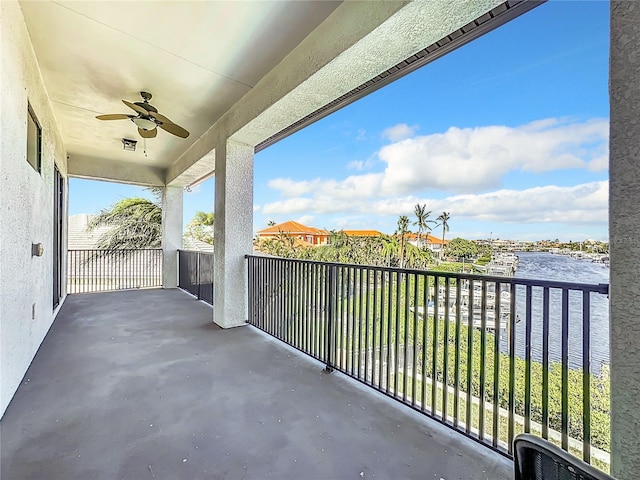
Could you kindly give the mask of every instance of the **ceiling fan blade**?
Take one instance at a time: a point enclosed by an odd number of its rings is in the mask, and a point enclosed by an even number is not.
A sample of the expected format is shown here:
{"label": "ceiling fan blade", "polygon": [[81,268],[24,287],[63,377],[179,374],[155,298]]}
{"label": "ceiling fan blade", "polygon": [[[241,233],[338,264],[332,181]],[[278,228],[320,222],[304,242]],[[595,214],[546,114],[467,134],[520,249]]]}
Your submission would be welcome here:
{"label": "ceiling fan blade", "polygon": [[123,100],[121,101],[130,108],[142,115],[148,115],[148,111],[145,109],[133,103]]}
{"label": "ceiling fan blade", "polygon": [[138,131],[142,138],[153,138],[157,136],[157,128],[155,128],[151,130],[146,130],[139,128],[138,127]]}
{"label": "ceiling fan blade", "polygon": [[164,122],[158,126],[162,129],[172,134],[182,138],[186,138],[189,136],[189,132],[183,128],[173,123],[168,123]]}
{"label": "ceiling fan blade", "polygon": [[96,116],[97,119],[102,120],[114,120],[129,119],[134,117],[133,115],[121,114],[107,114],[103,115],[100,115]]}
{"label": "ceiling fan blade", "polygon": [[153,112],[149,114],[159,121],[163,123],[168,123],[172,124],[175,122],[173,122],[169,119],[163,115],[157,112]]}

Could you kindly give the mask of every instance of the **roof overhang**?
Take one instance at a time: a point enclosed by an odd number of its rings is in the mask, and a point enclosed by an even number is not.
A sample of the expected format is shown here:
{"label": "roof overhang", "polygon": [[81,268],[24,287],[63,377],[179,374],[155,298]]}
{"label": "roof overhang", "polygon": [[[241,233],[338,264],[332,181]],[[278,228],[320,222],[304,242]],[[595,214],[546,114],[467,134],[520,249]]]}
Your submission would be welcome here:
{"label": "roof overhang", "polygon": [[[292,1],[264,2],[79,2],[51,1],[33,2],[24,0],[21,5],[39,66],[68,155],[69,175],[148,185],[190,185],[215,171],[215,146],[230,139],[261,149],[435,59],[541,3],[537,1],[457,0],[362,2]],[[163,114],[192,133],[184,140],[161,130],[155,139],[140,139],[134,124],[128,120],[100,121],[94,116],[107,113],[133,113],[120,100],[138,101],[141,90],[153,93],[152,103]],[[122,137],[139,140],[136,152],[123,150]]]}

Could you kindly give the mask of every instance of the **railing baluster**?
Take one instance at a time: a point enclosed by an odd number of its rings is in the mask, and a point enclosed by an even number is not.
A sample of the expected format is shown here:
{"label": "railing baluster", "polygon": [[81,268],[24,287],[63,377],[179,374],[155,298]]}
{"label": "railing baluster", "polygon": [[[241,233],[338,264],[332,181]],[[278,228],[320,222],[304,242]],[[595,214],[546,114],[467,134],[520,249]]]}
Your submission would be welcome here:
{"label": "railing baluster", "polygon": [[542,343],[543,347],[542,356],[542,437],[548,440],[549,408],[549,298],[549,287],[544,287],[543,292],[543,308]]}
{"label": "railing baluster", "polygon": [[473,333],[474,317],[473,298],[474,282],[472,278],[468,284],[467,306],[468,310],[468,320],[467,325],[468,329],[467,342],[467,367],[466,404],[466,411],[465,426],[467,434],[471,433],[472,425],[472,393],[473,363]]}
{"label": "railing baluster", "polygon": [[515,403],[515,359],[516,337],[516,284],[512,282],[510,290],[511,295],[510,302],[509,338],[509,383],[508,400],[509,410],[507,447],[510,454],[512,453],[512,447],[515,431],[515,419],[514,415]]}
{"label": "railing baluster", "polygon": [[[364,302],[363,293],[363,277],[364,269],[358,267],[358,312],[357,321],[358,329],[357,344],[357,373],[358,371],[357,379],[362,377],[363,360],[362,355],[362,344],[364,332],[362,327],[366,326],[366,315],[365,308],[366,302]],[[366,345],[365,350],[366,352]]]}
{"label": "railing baluster", "polygon": [[448,419],[448,376],[449,342],[450,312],[450,277],[445,277],[444,321],[443,340],[443,374],[442,386],[443,384],[442,393],[442,414],[441,418],[445,423]]}
{"label": "railing baluster", "polygon": [[414,408],[417,403],[417,366],[418,358],[417,360],[418,340],[418,320],[419,278],[417,274],[413,274],[414,286],[412,299],[414,308],[413,311],[413,342],[412,369],[411,367],[412,375],[412,384],[411,395],[412,401],[411,403]]}
{"label": "railing baluster", "polygon": [[432,363],[431,386],[431,414],[435,417],[437,410],[437,388],[438,354],[438,345],[439,341],[438,336],[438,328],[440,320],[439,302],[440,290],[440,276],[436,275],[434,279],[434,288],[436,297],[436,301],[434,303],[434,310],[432,334]]}
{"label": "railing baluster", "polygon": [[525,397],[524,402],[525,410],[524,414],[525,418],[525,432],[530,432],[531,414],[531,366],[532,344],[532,286],[527,284],[526,291],[526,303],[525,326]]}
{"label": "railing baluster", "polygon": [[590,355],[590,292],[584,290],[582,293],[583,298],[582,327],[583,342],[582,346],[583,390],[582,394],[583,402],[583,460],[587,462],[591,461],[591,407],[590,403],[591,397],[591,391],[590,384],[591,378]]}
{"label": "railing baluster", "polygon": [[371,301],[369,292],[370,288],[370,270],[366,268],[366,288],[362,291],[362,280],[361,283],[360,299],[364,296],[365,308],[365,330],[364,335],[365,339],[364,358],[364,381],[367,382],[369,375],[370,364],[369,359],[369,351],[370,315],[371,311],[370,306]]}
{"label": "railing baluster", "polygon": [[[378,381],[374,383],[378,389],[382,389],[382,368],[383,364],[382,357],[382,348],[384,335],[383,331],[384,317],[384,296],[385,288],[384,280],[385,272],[374,271],[374,283],[373,290],[374,294],[373,311],[373,351],[374,359],[377,359],[373,366],[374,370],[373,378],[375,375],[376,366],[377,364],[378,376]],[[380,294],[378,294],[378,272],[380,275]],[[376,353],[376,335],[380,340],[378,343],[378,350]],[[378,309],[378,299],[380,302],[380,309]]]}
{"label": "railing baluster", "polygon": [[404,304],[404,316],[402,324],[404,329],[403,350],[403,378],[402,397],[405,402],[407,398],[408,380],[408,360],[409,354],[408,350],[409,342],[409,304],[410,282],[410,276],[408,274],[404,276],[404,295],[405,299]]}
{"label": "railing baluster", "polygon": [[561,349],[562,377],[561,422],[562,448],[568,450],[568,430],[569,424],[568,411],[569,407],[568,376],[568,349],[569,327],[569,316],[568,312],[569,306],[568,289],[562,288],[562,344]]}
{"label": "railing baluster", "polygon": [[391,357],[393,340],[392,336],[393,308],[392,310],[393,302],[393,278],[394,272],[389,271],[388,274],[388,288],[387,311],[387,344],[386,367],[386,391],[388,394],[391,390],[390,380],[391,382]]}
{"label": "railing baluster", "polygon": [[348,274],[347,289],[347,326],[346,349],[347,357],[345,365],[352,378],[355,371],[355,342],[354,342],[356,334],[356,304],[354,295],[356,280],[356,269],[352,267],[347,269]]}
{"label": "railing baluster", "polygon": [[457,278],[456,285],[456,316],[455,335],[454,376],[454,395],[453,416],[454,426],[458,427],[459,423],[460,377],[460,342],[462,317],[461,306],[461,292],[462,280]]}
{"label": "railing baluster", "polygon": [[499,399],[500,383],[500,338],[502,323],[502,313],[501,309],[502,291],[502,284],[499,282],[495,282],[495,298],[494,302],[495,308],[495,324],[493,352],[494,371],[493,372],[493,411],[492,434],[492,444],[494,448],[498,447],[500,435],[499,431],[500,407]]}
{"label": "railing baluster", "polygon": [[394,375],[394,387],[393,391],[394,397],[398,397],[399,383],[399,377],[398,373],[400,360],[399,357],[399,342],[400,332],[399,334],[400,320],[401,294],[402,273],[396,271],[395,279],[396,283],[395,296],[395,328],[393,333],[394,335],[394,357],[393,361]]}
{"label": "railing baluster", "polygon": [[423,304],[423,327],[422,366],[422,372],[421,379],[422,383],[421,394],[421,408],[423,412],[426,411],[427,399],[427,354],[428,334],[429,312],[428,306],[429,302],[430,276],[425,274],[423,277],[424,281]]}
{"label": "railing baluster", "polygon": [[[486,281],[481,281],[481,302],[480,351],[479,408],[479,416],[478,423],[479,437],[482,441],[484,438],[485,416],[485,401],[486,379],[486,343],[487,321],[487,288]],[[475,302],[475,292],[470,292],[472,298],[471,302]]]}

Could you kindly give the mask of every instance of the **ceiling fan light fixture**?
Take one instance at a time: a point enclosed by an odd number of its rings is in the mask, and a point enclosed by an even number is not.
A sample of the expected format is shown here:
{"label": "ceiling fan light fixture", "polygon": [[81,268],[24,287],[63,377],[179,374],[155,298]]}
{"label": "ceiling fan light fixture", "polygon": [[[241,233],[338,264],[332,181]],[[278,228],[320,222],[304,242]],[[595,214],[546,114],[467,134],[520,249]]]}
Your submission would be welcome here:
{"label": "ceiling fan light fixture", "polygon": [[138,117],[132,119],[133,123],[134,123],[140,128],[144,130],[151,130],[155,129],[157,125],[154,121],[147,119]]}

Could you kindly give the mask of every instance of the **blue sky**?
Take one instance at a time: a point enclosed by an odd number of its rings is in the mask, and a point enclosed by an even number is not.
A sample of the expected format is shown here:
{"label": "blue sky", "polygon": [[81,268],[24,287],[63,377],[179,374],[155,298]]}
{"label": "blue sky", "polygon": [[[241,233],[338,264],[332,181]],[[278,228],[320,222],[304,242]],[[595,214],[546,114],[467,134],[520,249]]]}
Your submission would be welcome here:
{"label": "blue sky", "polygon": [[[469,44],[262,151],[255,156],[254,230],[264,228],[268,221],[297,220],[309,225],[330,229],[372,228],[392,234],[400,214],[412,217],[415,203],[426,203],[434,219],[444,210],[451,214],[449,237],[581,240],[587,238],[608,239],[608,11],[608,2],[551,1]],[[123,197],[140,194],[135,187],[71,179],[70,213],[94,213]],[[213,210],[213,180],[209,180],[190,193],[185,193],[185,225],[197,210]]]}

